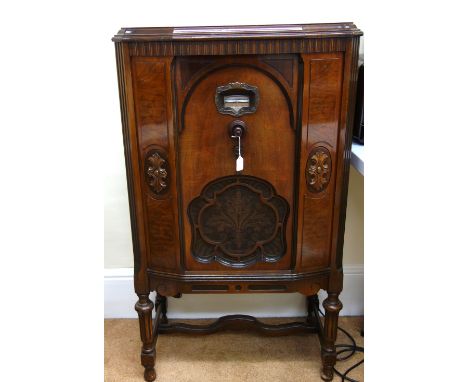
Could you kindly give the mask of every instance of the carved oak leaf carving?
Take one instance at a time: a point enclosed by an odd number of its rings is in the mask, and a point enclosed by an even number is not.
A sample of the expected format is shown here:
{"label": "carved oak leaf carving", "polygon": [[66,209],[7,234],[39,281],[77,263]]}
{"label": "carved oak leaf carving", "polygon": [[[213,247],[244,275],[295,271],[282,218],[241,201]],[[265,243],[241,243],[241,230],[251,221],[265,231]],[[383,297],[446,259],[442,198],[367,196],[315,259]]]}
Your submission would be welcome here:
{"label": "carved oak leaf carving", "polygon": [[306,176],[307,184],[309,191],[314,192],[319,192],[324,190],[328,184],[330,180],[331,172],[331,160],[329,151],[324,147],[321,146],[314,149],[310,154],[307,162],[306,171]]}

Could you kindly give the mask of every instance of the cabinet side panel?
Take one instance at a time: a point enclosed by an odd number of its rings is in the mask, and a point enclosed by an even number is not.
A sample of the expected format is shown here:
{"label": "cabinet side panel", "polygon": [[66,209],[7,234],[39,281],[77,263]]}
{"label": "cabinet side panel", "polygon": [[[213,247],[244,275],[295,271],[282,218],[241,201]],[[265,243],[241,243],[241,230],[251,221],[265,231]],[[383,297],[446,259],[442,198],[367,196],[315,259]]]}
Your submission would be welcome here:
{"label": "cabinet side panel", "polygon": [[148,264],[150,268],[161,270],[177,270],[179,252],[176,192],[176,174],[173,147],[171,143],[172,115],[172,109],[170,79],[170,58],[144,57],[134,57],[132,62],[135,105],[140,156],[141,185],[146,216],[147,246],[149,250]]}
{"label": "cabinet side panel", "polygon": [[144,294],[149,292],[149,285],[146,273],[147,261],[147,257],[145,241],[145,228],[143,209],[144,211],[141,195],[139,165],[139,152],[137,138],[134,108],[131,68],[131,61],[128,52],[128,46],[124,43],[115,43],[120,98],[122,127],[127,175],[127,181],[132,232],[132,237],[134,256],[134,279],[135,293]]}
{"label": "cabinet side panel", "polygon": [[337,162],[337,177],[334,212],[332,251],[331,265],[338,269],[342,268],[343,247],[346,213],[350,161],[351,155],[352,129],[354,118],[355,101],[358,70],[359,48],[359,37],[355,37],[347,41],[347,48],[344,54],[343,87],[340,129],[339,136],[339,154]]}
{"label": "cabinet side panel", "polygon": [[331,53],[327,54],[319,54],[303,55],[304,65],[304,92],[301,152],[301,167],[299,176],[300,190],[298,218],[299,224],[298,240],[299,268],[309,270],[319,269],[328,267],[330,262],[332,231],[332,222],[336,174],[337,144],[339,128],[339,116],[341,104],[343,57],[341,53]]}

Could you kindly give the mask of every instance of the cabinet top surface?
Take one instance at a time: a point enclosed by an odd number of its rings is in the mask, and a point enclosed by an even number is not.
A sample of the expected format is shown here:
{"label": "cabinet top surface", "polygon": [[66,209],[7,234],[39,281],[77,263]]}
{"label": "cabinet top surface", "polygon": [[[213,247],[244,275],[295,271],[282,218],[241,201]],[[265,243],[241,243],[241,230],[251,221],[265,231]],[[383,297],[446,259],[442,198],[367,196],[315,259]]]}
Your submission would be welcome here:
{"label": "cabinet top surface", "polygon": [[151,27],[121,28],[117,34],[113,37],[113,42],[128,41],[175,41],[241,39],[296,38],[349,37],[362,35],[362,32],[351,22],[343,22],[341,23],[296,24],[272,25],[227,26],[176,27]]}

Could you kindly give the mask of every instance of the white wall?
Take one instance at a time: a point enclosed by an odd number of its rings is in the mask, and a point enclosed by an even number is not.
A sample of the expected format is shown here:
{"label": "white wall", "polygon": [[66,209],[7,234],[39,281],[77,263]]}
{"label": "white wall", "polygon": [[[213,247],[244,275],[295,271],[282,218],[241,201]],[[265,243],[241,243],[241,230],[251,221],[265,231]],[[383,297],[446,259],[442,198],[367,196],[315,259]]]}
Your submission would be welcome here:
{"label": "white wall", "polygon": [[352,166],[350,172],[347,209],[345,232],[343,255],[343,264],[348,265],[364,264],[364,177]]}

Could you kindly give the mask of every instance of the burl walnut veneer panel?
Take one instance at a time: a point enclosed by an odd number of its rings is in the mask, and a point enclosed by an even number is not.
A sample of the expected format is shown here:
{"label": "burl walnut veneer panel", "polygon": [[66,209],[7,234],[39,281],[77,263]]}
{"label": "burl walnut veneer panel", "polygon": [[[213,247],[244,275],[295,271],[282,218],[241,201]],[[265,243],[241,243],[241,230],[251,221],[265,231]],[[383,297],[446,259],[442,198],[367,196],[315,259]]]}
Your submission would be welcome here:
{"label": "burl walnut veneer panel", "polygon": [[172,105],[170,85],[170,69],[171,63],[169,59],[134,57],[132,61],[132,74],[136,120],[140,158],[142,189],[145,196],[143,200],[147,235],[148,265],[152,268],[177,271],[179,263],[177,254],[180,250],[178,234],[178,213],[174,153],[174,147],[171,143],[172,133]]}
{"label": "burl walnut veneer panel", "polygon": [[343,60],[343,54],[329,54],[303,55],[305,76],[304,83],[309,85],[304,87],[302,146],[303,153],[301,166],[305,175],[301,176],[301,180],[306,185],[299,188],[304,191],[300,197],[299,217],[302,221],[301,241],[302,245],[299,250],[301,254],[301,268],[308,269],[314,269],[326,267],[330,260],[331,235],[333,215],[334,191],[336,172],[335,168],[337,156],[339,117],[341,102],[341,95]]}

